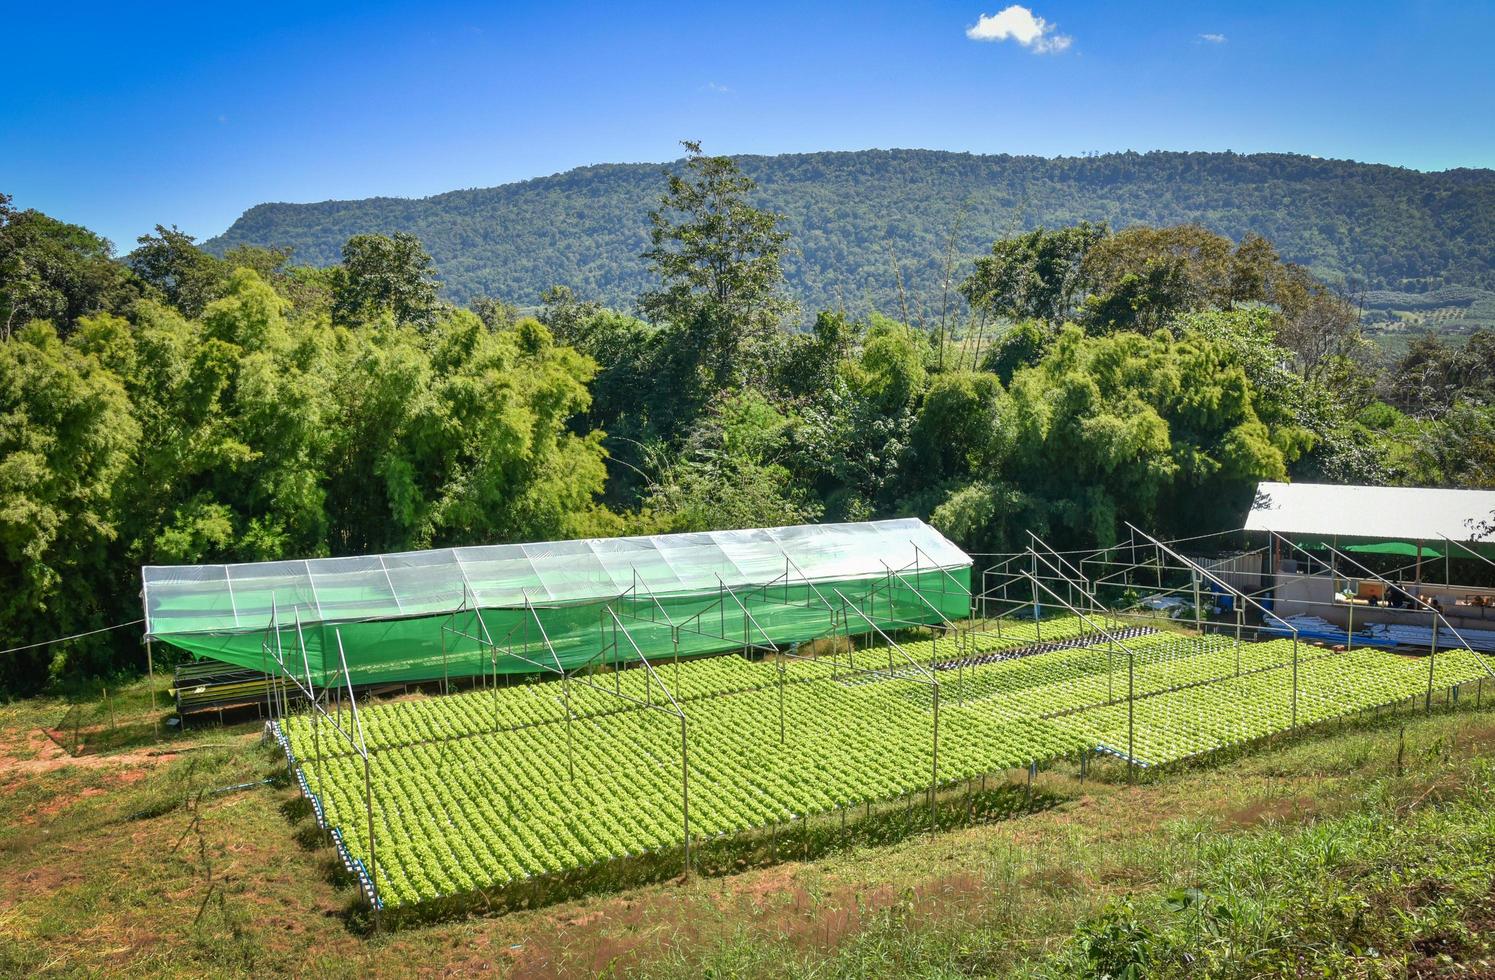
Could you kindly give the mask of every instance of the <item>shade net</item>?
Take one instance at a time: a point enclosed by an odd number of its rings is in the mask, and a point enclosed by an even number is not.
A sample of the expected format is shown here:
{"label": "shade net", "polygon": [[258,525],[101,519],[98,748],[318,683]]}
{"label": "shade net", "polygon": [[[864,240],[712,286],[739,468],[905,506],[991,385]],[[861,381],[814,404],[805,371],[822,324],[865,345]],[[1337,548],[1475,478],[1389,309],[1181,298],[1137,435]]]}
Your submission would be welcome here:
{"label": "shade net", "polygon": [[654,660],[808,641],[840,631],[889,630],[962,618],[969,613],[970,558],[920,520],[876,522],[437,550],[364,557],[209,566],[154,566],[143,569],[148,635],[196,654],[272,673],[284,670],[323,685],[347,679],[358,684],[577,669],[592,664]]}

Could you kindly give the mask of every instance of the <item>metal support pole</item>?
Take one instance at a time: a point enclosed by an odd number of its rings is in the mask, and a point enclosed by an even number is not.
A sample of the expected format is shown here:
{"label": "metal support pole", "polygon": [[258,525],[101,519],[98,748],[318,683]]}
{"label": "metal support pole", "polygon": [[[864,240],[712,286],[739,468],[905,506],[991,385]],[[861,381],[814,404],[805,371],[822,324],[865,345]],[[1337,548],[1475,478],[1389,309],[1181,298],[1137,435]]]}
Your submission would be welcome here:
{"label": "metal support pole", "polygon": [[690,871],[690,829],[689,806],[687,722],[683,712],[680,719],[681,727],[682,749],[682,807],[684,836],[683,841],[683,876],[688,878]]}
{"label": "metal support pole", "polygon": [[573,744],[572,737],[572,714],[569,692],[569,673],[563,671],[562,676],[563,698],[566,717],[566,743],[568,767],[568,779],[575,781]]}
{"label": "metal support pole", "polygon": [[1432,634],[1429,658],[1429,664],[1428,685],[1425,704],[1425,713],[1430,713],[1435,671],[1435,663],[1438,641],[1438,620],[1437,611],[1434,609],[1432,620]]}
{"label": "metal support pole", "polygon": [[369,756],[366,749],[363,754],[365,783],[365,797],[369,844],[370,863],[369,868],[373,893],[372,899],[374,923],[377,932],[380,928],[380,912],[378,896],[379,892],[377,881],[377,864],[372,798],[370,764]]}
{"label": "metal support pole", "polygon": [[932,774],[930,795],[931,815],[931,832],[937,830],[937,797],[938,775],[939,715],[940,700],[938,683],[933,685],[933,728],[932,751]]}
{"label": "metal support pole", "polygon": [[1238,678],[1241,672],[1241,651],[1244,610],[1241,600],[1237,598],[1234,602],[1236,607],[1237,621],[1235,652],[1235,673]]}
{"label": "metal support pole", "polygon": [[1293,640],[1292,685],[1291,730],[1296,731],[1298,709],[1298,664],[1299,656],[1297,632],[1295,630]]}
{"label": "metal support pole", "polygon": [[1133,783],[1135,776],[1135,721],[1134,717],[1135,689],[1134,653],[1128,649],[1128,747],[1127,751],[1128,763],[1128,781]]}
{"label": "metal support pole", "polygon": [[284,680],[285,662],[278,618],[278,611],[272,594],[272,620],[276,643],[275,654],[276,661],[280,669],[277,673],[275,680],[279,715],[282,720],[288,715],[288,703]]}
{"label": "metal support pole", "polygon": [[[441,644],[443,667],[443,677],[442,694],[448,693],[447,672],[447,660],[448,656],[446,638],[446,634],[443,629],[441,636]],[[464,588],[464,600],[463,602],[464,608],[466,603],[466,593]]]}
{"label": "metal support pole", "polygon": [[310,708],[316,763],[314,774],[317,784],[316,792],[320,795],[324,792],[324,784],[322,780],[322,752],[320,746],[320,737],[319,716],[323,713],[319,709],[320,698],[315,692],[309,665],[309,660],[300,623],[298,610],[296,614],[296,623],[298,642],[303,660],[303,665],[307,684],[306,690],[312,701]]}
{"label": "metal support pole", "polygon": [[779,717],[780,739],[782,745],[785,741],[785,668],[783,656],[776,656],[778,669],[779,689]]}
{"label": "metal support pole", "polygon": [[266,701],[265,710],[270,713],[273,720],[273,713],[269,702],[270,694],[270,679],[268,669],[268,647],[267,640],[262,640],[261,650],[262,656],[262,672],[265,684],[263,694]]}
{"label": "metal support pole", "polygon": [[153,725],[157,739],[160,733],[156,693],[154,681],[153,658],[153,645],[151,639],[146,639],[146,645],[148,670],[147,675],[151,698],[151,706]]}
{"label": "metal support pole", "polygon": [[1113,663],[1115,643],[1114,635],[1108,632],[1107,653],[1107,678],[1108,686],[1107,703],[1114,703],[1114,672]]}

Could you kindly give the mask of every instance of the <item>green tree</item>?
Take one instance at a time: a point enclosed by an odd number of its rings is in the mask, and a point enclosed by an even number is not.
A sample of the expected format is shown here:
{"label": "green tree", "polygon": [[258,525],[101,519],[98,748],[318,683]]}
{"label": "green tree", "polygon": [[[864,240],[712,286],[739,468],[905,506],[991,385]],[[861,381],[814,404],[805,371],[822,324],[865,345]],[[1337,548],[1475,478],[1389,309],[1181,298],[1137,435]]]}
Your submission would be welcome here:
{"label": "green tree", "polygon": [[643,316],[681,331],[680,342],[702,374],[702,389],[708,392],[750,380],[760,383],[768,377],[770,342],[796,307],[783,290],[782,260],[788,238],[780,215],[754,207],[747,199],[756,186],[729,157],[703,155],[700,144],[687,141],[684,173],[668,173],[666,192],[650,215],[650,247],[643,254],[659,284],[638,299]]}
{"label": "green tree", "polygon": [[1424,417],[1436,418],[1446,414],[1460,400],[1480,404],[1495,404],[1495,330],[1477,330],[1461,345],[1448,343],[1432,332],[1425,333],[1410,344],[1405,354],[1387,370],[1382,383],[1389,401],[1403,410]]}
{"label": "green tree", "polygon": [[1067,327],[1037,367],[1018,369],[998,415],[1005,420],[1003,440],[990,450],[977,482],[954,489],[934,514],[939,521],[989,545],[1015,546],[1007,516],[997,527],[978,528],[972,522],[984,514],[995,520],[1003,507],[1015,507],[1026,525],[1063,543],[1112,543],[1123,519],[1164,530],[1229,527],[1245,509],[1257,479],[1284,479],[1287,464],[1304,446],[1292,426],[1272,427],[1258,416],[1247,371],[1231,348],[1195,332],[1176,339],[1165,331],[1147,337],[1127,332],[1088,338],[1077,327]]}
{"label": "green tree", "polygon": [[231,269],[248,268],[255,272],[261,279],[273,284],[279,278],[285,275],[293,250],[289,247],[280,247],[276,248],[248,245],[238,245],[226,250],[223,256],[223,263]]}
{"label": "green tree", "polygon": [[1042,502],[1028,495],[1012,483],[981,479],[955,488],[931,513],[930,522],[943,533],[974,551],[993,553],[1027,545],[1027,531],[1044,536],[1048,535],[1047,512]]}
{"label": "green tree", "polygon": [[194,237],[172,227],[157,225],[155,235],[140,236],[137,248],[127,257],[128,264],[143,281],[156,289],[168,303],[190,318],[199,316],[210,302],[219,295],[230,270],[227,264],[204,251],[196,245]]}
{"label": "green tree", "polygon": [[1248,232],[1237,245],[1229,263],[1229,282],[1228,305],[1233,306],[1269,297],[1283,264],[1275,246],[1266,238],[1254,232]]}
{"label": "green tree", "polygon": [[1306,379],[1295,370],[1294,353],[1278,344],[1279,313],[1267,307],[1253,306],[1227,311],[1204,311],[1185,315],[1174,324],[1181,334],[1196,333],[1225,350],[1231,362],[1241,365],[1253,390],[1252,406],[1259,418],[1271,428],[1290,463],[1293,479],[1340,483],[1385,484],[1395,478],[1388,460],[1386,440],[1366,428],[1346,405],[1340,393],[1321,381]]}
{"label": "green tree", "polygon": [[357,554],[445,544],[469,544],[574,537],[613,528],[612,516],[594,503],[606,480],[601,432],[573,433],[567,422],[588,407],[587,385],[596,365],[571,348],[556,345],[545,326],[528,317],[503,330],[491,330],[469,310],[445,310],[424,333],[410,326],[342,334],[334,371],[339,398],[327,482],[328,516],[334,553]]}
{"label": "green tree", "polygon": [[1093,333],[1128,329],[1144,332],[1167,327],[1181,314],[1209,309],[1227,310],[1246,303],[1272,303],[1283,307],[1295,303],[1306,280],[1303,272],[1282,262],[1272,244],[1260,235],[1249,233],[1236,246],[1226,237],[1198,225],[1190,224],[1167,227],[1137,226],[1123,230],[1097,244],[1087,256],[1084,272],[1090,291],[1083,318]]}
{"label": "green tree", "polygon": [[1070,319],[1087,286],[1085,267],[1088,254],[1108,235],[1104,225],[1082,222],[1077,225],[1052,231],[1041,228],[1021,235],[995,241],[989,255],[976,259],[974,270],[961,286],[961,292],[973,307],[1016,320],[1035,319],[1056,326]]}
{"label": "green tree", "polygon": [[561,344],[570,346],[597,363],[597,372],[590,385],[591,403],[571,420],[571,430],[579,434],[601,429],[611,465],[607,487],[607,501],[623,507],[638,507],[647,491],[648,474],[660,453],[668,454],[695,417],[695,367],[677,341],[680,334],[592,302],[580,302],[565,286],[548,289],[539,318]]}
{"label": "green tree", "polygon": [[[34,321],[0,344],[0,635],[8,647],[116,623],[113,590],[105,586],[121,578],[109,552],[118,532],[116,491],[140,436],[126,393],[113,373],[96,357],[62,341],[49,323]],[[34,692],[48,681],[51,650],[45,647],[0,659],[0,689]],[[106,638],[78,643],[63,651],[79,673],[99,663],[99,652],[108,650]],[[57,674],[66,669],[66,660],[50,664]]]}
{"label": "green tree", "polygon": [[660,531],[679,532],[790,525],[808,522],[816,517],[821,509],[781,460],[792,422],[755,390],[734,392],[714,401],[692,429],[679,458],[659,461],[660,478],[652,487],[646,502],[649,516]]}
{"label": "green tree", "polygon": [[1495,488],[1495,409],[1459,403],[1434,422],[1417,427],[1410,446],[1408,482],[1415,485],[1472,488]]}
{"label": "green tree", "polygon": [[784,390],[797,396],[813,398],[834,385],[844,362],[851,357],[862,341],[867,324],[838,312],[822,311],[817,316],[809,334],[797,333],[791,337],[779,371],[778,383]]}
{"label": "green tree", "polygon": [[1278,287],[1277,298],[1281,312],[1277,332],[1277,342],[1292,352],[1300,373],[1306,379],[1335,384],[1346,388],[1350,385],[1367,386],[1362,362],[1369,355],[1368,344],[1361,332],[1358,312],[1347,301],[1300,270],[1294,269]]}
{"label": "green tree", "polygon": [[936,485],[952,480],[966,480],[981,473],[993,471],[1005,457],[1011,432],[1004,416],[1011,413],[1006,393],[996,375],[982,372],[952,372],[936,376],[925,395],[910,434],[912,458],[908,480],[915,485]]}
{"label": "green tree", "polygon": [[208,305],[200,319],[190,321],[172,308],[142,302],[133,324],[103,316],[82,323],[76,342],[112,366],[129,393],[143,434],[128,475],[121,483],[124,541],[120,562],[133,564],[270,559],[326,553],[326,527],[322,485],[332,390],[325,368],[330,338],[325,328],[286,320],[286,302],[251,269],[239,269],[228,278],[221,297]]}
{"label": "green tree", "polygon": [[289,247],[276,248],[240,245],[225,250],[223,264],[229,269],[247,268],[252,270],[290,304],[287,315],[293,317],[330,315],[334,285],[340,274],[339,268],[315,268],[308,266],[290,264],[294,251]]}
{"label": "green tree", "polygon": [[994,373],[1004,385],[1009,384],[1018,368],[1037,366],[1053,341],[1053,333],[1036,321],[1026,320],[1015,324],[998,338],[982,360],[982,370]]}
{"label": "green tree", "polygon": [[15,210],[8,195],[0,194],[0,341],[32,319],[51,320],[64,337],[79,317],[104,311],[125,309],[139,296],[139,285],[129,271],[112,259],[112,244],[80,226],[62,222],[34,210]]}
{"label": "green tree", "polygon": [[875,409],[891,414],[901,414],[909,412],[925,386],[930,349],[927,336],[916,329],[874,313],[862,344],[859,359],[848,362],[850,373],[861,395],[873,402]]}
{"label": "green tree", "polygon": [[489,329],[496,330],[511,326],[519,320],[520,314],[517,307],[500,299],[485,296],[474,299],[468,306]]}
{"label": "green tree", "polygon": [[861,344],[836,363],[834,372],[801,409],[791,448],[791,469],[826,502],[827,516],[839,520],[864,520],[890,505],[906,458],[916,409],[928,379],[928,360],[933,354],[927,334],[874,313],[866,326],[839,323],[827,335],[839,347],[848,336],[861,336]]}
{"label": "green tree", "polygon": [[332,314],[334,322],[343,326],[373,321],[385,314],[392,316],[395,322],[425,328],[433,323],[436,315],[438,285],[432,260],[417,237],[406,232],[397,232],[391,236],[376,234],[359,234],[348,239],[342,249],[342,263],[333,287]]}

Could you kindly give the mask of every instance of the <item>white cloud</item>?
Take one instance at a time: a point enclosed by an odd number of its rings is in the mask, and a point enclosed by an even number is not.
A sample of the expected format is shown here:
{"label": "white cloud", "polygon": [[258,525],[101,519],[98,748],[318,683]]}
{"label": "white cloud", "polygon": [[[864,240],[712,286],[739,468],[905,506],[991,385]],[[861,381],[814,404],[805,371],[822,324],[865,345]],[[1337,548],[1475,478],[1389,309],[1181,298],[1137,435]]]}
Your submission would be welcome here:
{"label": "white cloud", "polygon": [[1011,40],[1035,53],[1044,54],[1059,53],[1069,48],[1073,40],[1071,36],[1058,33],[1057,26],[1037,16],[1028,8],[1014,4],[993,15],[980,14],[976,24],[967,29],[966,37],[979,41],[1000,41]]}
{"label": "white cloud", "polygon": [[1226,42],[1227,38],[1224,34],[1218,33],[1205,33],[1198,35],[1201,40],[1214,44],[1222,44]]}
{"label": "white cloud", "polygon": [[721,94],[730,94],[735,91],[731,87],[711,81],[709,81],[700,88],[703,91]]}

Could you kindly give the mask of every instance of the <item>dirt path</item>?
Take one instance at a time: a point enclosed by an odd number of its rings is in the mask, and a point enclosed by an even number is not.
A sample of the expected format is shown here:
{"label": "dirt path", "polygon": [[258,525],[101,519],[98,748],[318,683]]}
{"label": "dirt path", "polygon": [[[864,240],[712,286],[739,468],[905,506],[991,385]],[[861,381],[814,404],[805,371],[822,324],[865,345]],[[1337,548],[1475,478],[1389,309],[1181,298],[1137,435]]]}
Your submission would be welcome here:
{"label": "dirt path", "polygon": [[41,729],[32,729],[24,733],[26,757],[20,757],[15,745],[0,745],[0,775],[47,772],[70,767],[89,768],[111,768],[158,765],[178,757],[179,753],[161,748],[143,748],[107,754],[72,756]]}
{"label": "dirt path", "polygon": [[[43,773],[71,767],[95,769],[104,769],[157,766],[177,759],[185,752],[197,750],[208,746],[191,745],[175,749],[163,746],[151,746],[94,754],[70,755],[56,740],[62,733],[49,734],[44,729],[32,728],[0,743],[0,777],[17,774]],[[260,738],[257,733],[249,732],[239,737],[238,741],[248,743]]]}

